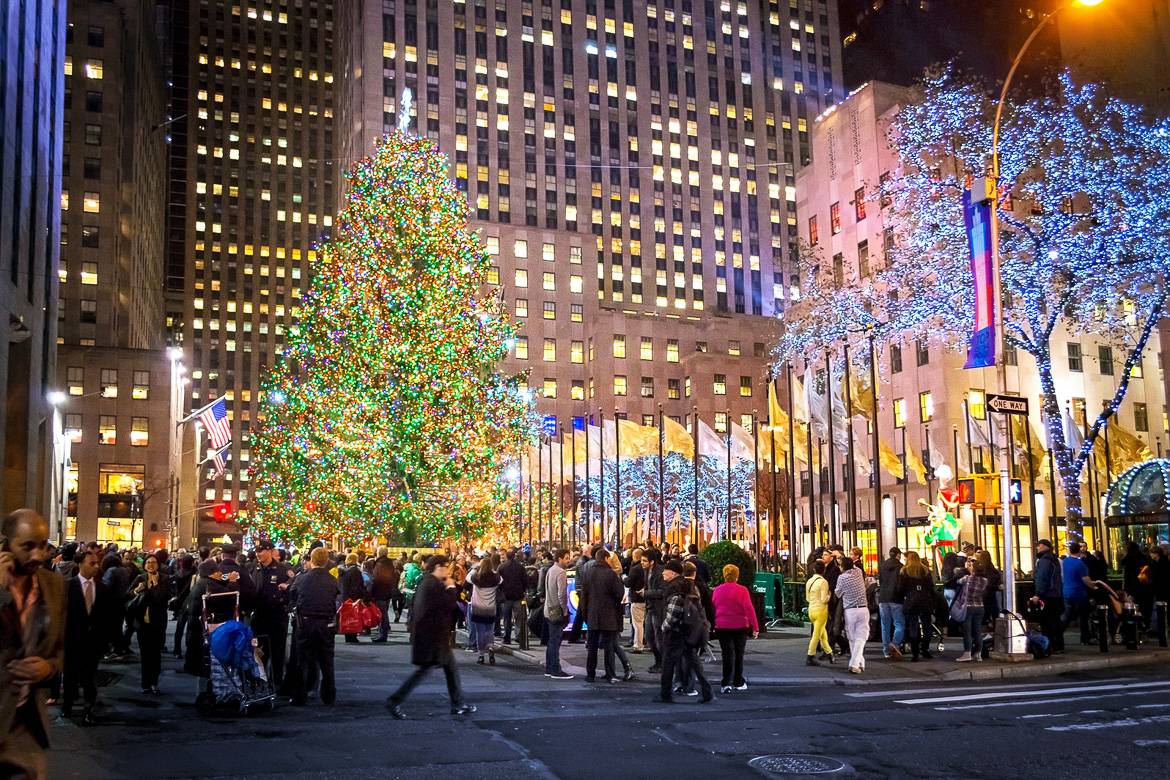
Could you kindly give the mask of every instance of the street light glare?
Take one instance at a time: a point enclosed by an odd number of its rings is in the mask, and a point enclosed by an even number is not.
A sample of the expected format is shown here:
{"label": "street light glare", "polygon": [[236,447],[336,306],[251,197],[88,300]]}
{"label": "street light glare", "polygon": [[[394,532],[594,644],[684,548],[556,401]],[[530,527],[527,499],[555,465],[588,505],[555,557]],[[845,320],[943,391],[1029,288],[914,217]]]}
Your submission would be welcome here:
{"label": "street light glare", "polygon": [[1078,4],[1083,6],[1090,7],[1096,6],[1101,4],[1105,0],[1077,0]]}
{"label": "street light glare", "polygon": [[66,394],[62,391],[58,390],[49,391],[46,396],[46,400],[53,406],[58,406],[64,403],[67,398]]}

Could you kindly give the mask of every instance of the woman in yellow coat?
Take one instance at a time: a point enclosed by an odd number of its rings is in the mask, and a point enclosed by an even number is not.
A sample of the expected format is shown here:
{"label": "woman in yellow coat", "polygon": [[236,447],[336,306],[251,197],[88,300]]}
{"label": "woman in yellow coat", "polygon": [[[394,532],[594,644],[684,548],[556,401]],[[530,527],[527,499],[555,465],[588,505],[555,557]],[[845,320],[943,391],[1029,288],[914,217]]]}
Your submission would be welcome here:
{"label": "woman in yellow coat", "polygon": [[824,576],[825,566],[824,561],[816,560],[813,564],[813,573],[806,581],[805,587],[809,616],[813,623],[813,631],[808,648],[806,665],[813,666],[819,665],[816,655],[818,644],[822,649],[821,660],[833,661],[832,650],[828,637],[826,628],[829,616],[830,588]]}

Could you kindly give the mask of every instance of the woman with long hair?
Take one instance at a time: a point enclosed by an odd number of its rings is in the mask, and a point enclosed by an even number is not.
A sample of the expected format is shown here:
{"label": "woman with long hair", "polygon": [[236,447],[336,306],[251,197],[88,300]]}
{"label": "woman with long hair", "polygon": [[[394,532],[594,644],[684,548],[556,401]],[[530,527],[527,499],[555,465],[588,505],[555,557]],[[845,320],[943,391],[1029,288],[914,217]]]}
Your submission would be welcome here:
{"label": "woman with long hair", "polygon": [[130,604],[127,615],[135,620],[140,656],[142,693],[157,696],[160,692],[158,685],[161,669],[161,653],[166,640],[167,616],[167,606],[170,599],[170,582],[166,574],[162,573],[156,556],[148,555],[144,562],[144,571],[136,577],[130,588]]}
{"label": "woman with long hair", "polygon": [[491,665],[495,665],[494,642],[493,630],[497,614],[497,596],[502,579],[496,571],[495,562],[493,556],[485,556],[479,563],[478,567],[469,578],[472,590],[468,620],[468,627],[474,640],[474,646],[478,654],[477,663],[481,664],[485,663],[485,652]]}
{"label": "woman with long hair", "polygon": [[957,658],[957,662],[980,661],[982,656],[982,645],[980,640],[984,613],[984,596],[988,583],[983,563],[977,558],[968,558],[966,562],[967,574],[959,578],[958,583],[961,589],[956,597],[955,605],[952,609],[952,614],[958,609],[965,610],[965,614],[955,616],[963,631],[964,653]]}
{"label": "woman with long hair", "polygon": [[908,551],[905,555],[905,562],[899,574],[896,589],[902,599],[908,639],[911,645],[913,663],[919,661],[920,657],[928,659],[932,657],[929,648],[935,601],[935,588],[931,571],[923,564],[918,552]]}

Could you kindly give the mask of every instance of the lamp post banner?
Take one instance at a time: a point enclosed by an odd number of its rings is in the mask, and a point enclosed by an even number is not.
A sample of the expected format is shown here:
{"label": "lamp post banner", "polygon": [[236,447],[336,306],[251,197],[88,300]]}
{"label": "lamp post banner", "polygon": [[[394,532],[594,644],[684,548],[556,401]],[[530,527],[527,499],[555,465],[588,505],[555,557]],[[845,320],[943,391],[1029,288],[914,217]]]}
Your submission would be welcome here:
{"label": "lamp post banner", "polygon": [[973,202],[970,190],[965,190],[962,197],[964,219],[970,253],[975,305],[974,328],[969,341],[968,356],[964,369],[991,367],[995,365],[996,353],[994,298],[994,280],[991,215],[992,201]]}

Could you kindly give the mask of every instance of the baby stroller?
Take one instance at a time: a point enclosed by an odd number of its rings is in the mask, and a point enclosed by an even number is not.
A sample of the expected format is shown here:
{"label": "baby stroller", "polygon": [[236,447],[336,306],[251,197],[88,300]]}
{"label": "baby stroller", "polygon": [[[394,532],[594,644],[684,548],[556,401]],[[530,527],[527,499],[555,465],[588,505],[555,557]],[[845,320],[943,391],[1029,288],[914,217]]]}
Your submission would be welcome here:
{"label": "baby stroller", "polygon": [[250,628],[239,621],[239,594],[236,590],[204,595],[202,616],[205,668],[209,673],[201,682],[201,690],[196,700],[196,710],[205,715],[218,714],[229,715],[268,711],[274,707],[275,696],[268,669]]}

